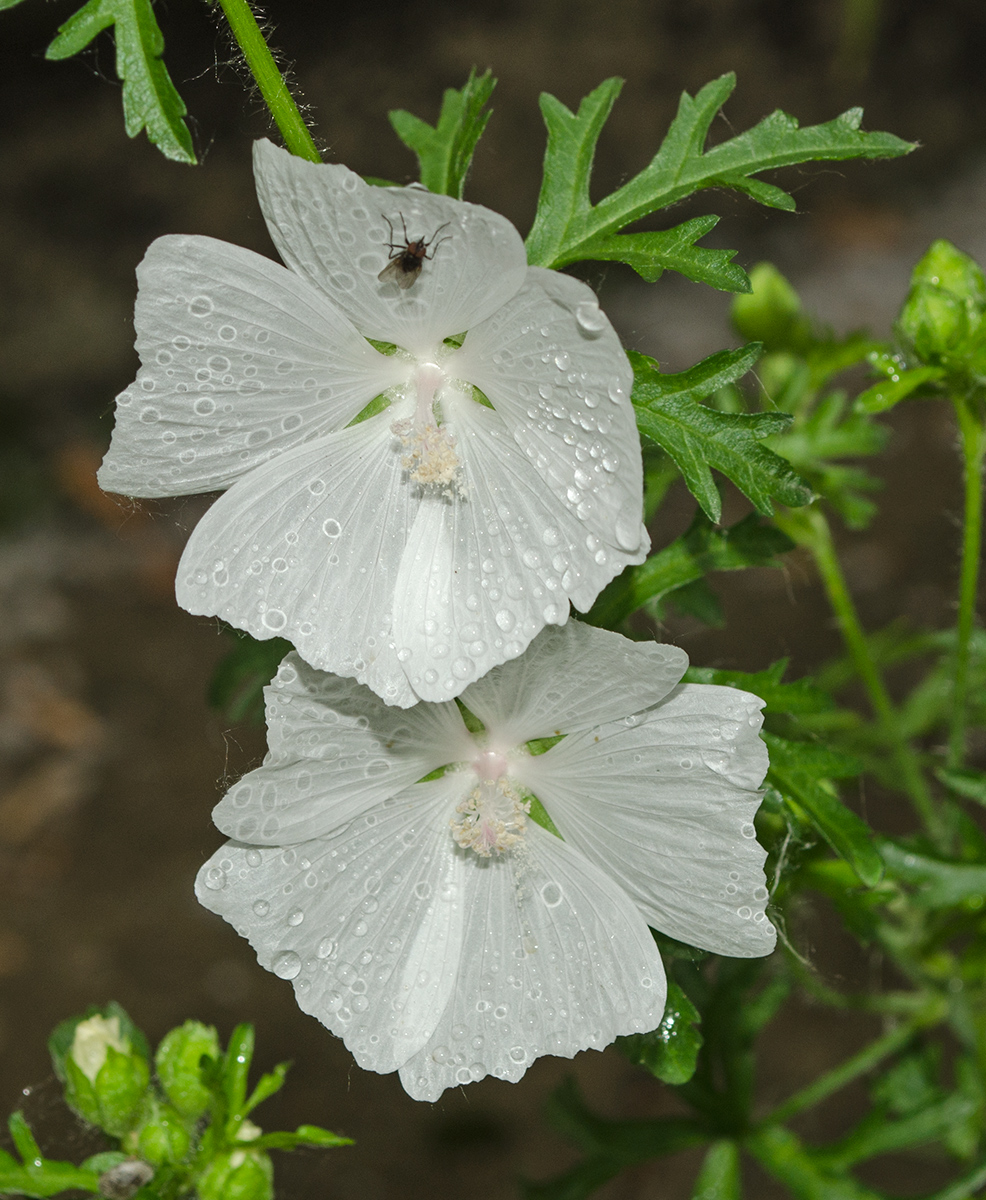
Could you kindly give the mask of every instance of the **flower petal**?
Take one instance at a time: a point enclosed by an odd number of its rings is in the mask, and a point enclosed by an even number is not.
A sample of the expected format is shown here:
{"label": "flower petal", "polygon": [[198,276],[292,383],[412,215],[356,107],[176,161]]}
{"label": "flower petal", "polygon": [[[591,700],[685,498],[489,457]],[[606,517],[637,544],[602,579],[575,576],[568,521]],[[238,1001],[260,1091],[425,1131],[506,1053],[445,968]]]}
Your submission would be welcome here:
{"label": "flower petal", "polygon": [[[394,342],[414,354],[433,354],[444,338],[462,332],[490,315],[521,287],[527,270],[525,250],[520,236],[508,220],[486,208],[430,193],[420,187],[382,188],[368,186],[356,174],[341,165],[309,163],[263,140],[254,143],[254,162],[259,200],[272,238],[284,262],[332,298],[365,336]],[[377,277],[393,255],[387,244],[405,245],[404,228],[410,241],[426,240],[429,248],[418,279],[406,289]]]}
{"label": "flower petal", "polygon": [[662,703],[645,714],[564,739],[545,754],[516,762],[514,774],[541,799],[563,837],[622,884],[652,926],[682,941],[721,954],[750,958],[771,952],[776,932],[763,914],[767,895],[763,867],[765,852],[756,840],[753,819],[761,798],[758,788],[767,769],[767,749],[759,738],[761,699],[736,689],[707,685],[681,685]]}
{"label": "flower petal", "polygon": [[298,1004],[343,1039],[362,1068],[382,1072],[393,1071],[428,1042],[455,986],[462,948],[465,916],[462,879],[467,863],[448,832],[448,818],[463,784],[453,776],[416,786],[389,806],[379,806],[333,834],[284,850],[227,843],[200,869],[195,892],[203,905],[222,916],[255,946],[261,965],[293,983]]}
{"label": "flower petal", "polygon": [[633,381],[632,370],[616,334],[587,284],[557,272],[531,267],[523,288],[479,326],[471,327],[462,348],[449,360],[446,368],[484,390],[510,431],[553,493],[602,543],[632,553],[649,549],[649,538],[642,522],[642,464],[639,435],[629,397]]}
{"label": "flower petal", "polygon": [[393,415],[387,410],[354,426],[294,449],[255,470],[219,498],[194,529],[179,566],[176,589],[179,603],[190,612],[220,616],[262,640],[279,635],[289,638],[306,661],[317,667],[364,681],[389,703],[407,706],[416,701],[395,653],[391,631],[392,597],[397,571],[418,502],[402,481],[403,469],[388,428]]}
{"label": "flower petal", "polygon": [[462,878],[465,904],[463,944],[454,991],[431,1038],[399,1071],[404,1087],[413,1098],[436,1101],[444,1089],[491,1075],[511,1082],[518,1080],[537,1057],[547,1054],[569,1057],[586,1048],[602,1049],[619,1035],[652,1030],[660,1024],[667,990],[660,956],[645,923],[616,883],[554,836],[532,824],[524,848],[495,861],[468,857]]}
{"label": "flower petal", "polygon": [[595,551],[588,549],[585,531],[578,519],[559,506],[510,436],[497,412],[460,396],[452,411],[457,451],[462,461],[467,495],[450,499],[436,494],[425,495],[411,531],[395,589],[394,613],[396,645],[415,692],[427,701],[447,700],[495,665],[519,655],[545,624],[562,624],[569,618],[569,596],[588,603],[631,559],[620,551]]}
{"label": "flower petal", "polygon": [[154,241],[137,270],[139,287],[135,311],[136,345],[142,364],[134,383],[117,397],[116,423],[110,448],[98,476],[104,490],[132,496],[170,496],[224,489],[253,467],[316,436],[345,426],[370,400],[407,376],[407,365],[372,348],[337,307],[300,277],[256,253],[205,236],[168,236]]}
{"label": "flower petal", "polygon": [[455,703],[416,706],[408,710],[388,706],[377,696],[354,681],[311,669],[296,653],[287,656],[266,693],[270,752],[265,763],[234,785],[212,813],[220,831],[245,843],[286,846],[327,834],[406,788],[440,766],[472,757],[476,749]]}
{"label": "flower petal", "polygon": [[562,628],[545,628],[523,656],[498,667],[468,688],[462,698],[467,707],[481,719],[499,744],[516,745],[531,739],[578,732],[648,708],[664,698],[678,682],[689,662],[686,653],[677,647],[650,642],[633,642],[619,634],[588,626],[573,620]]}

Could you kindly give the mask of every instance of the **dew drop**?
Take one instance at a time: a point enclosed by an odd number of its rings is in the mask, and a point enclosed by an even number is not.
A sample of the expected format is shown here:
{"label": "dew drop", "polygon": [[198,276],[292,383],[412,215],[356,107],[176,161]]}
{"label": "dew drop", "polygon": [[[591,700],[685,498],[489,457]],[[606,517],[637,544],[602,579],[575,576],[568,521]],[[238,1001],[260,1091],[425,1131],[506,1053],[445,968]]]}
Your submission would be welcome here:
{"label": "dew drop", "polygon": [[287,980],[294,979],[301,971],[301,960],[297,953],[289,950],[281,953],[273,960],[271,968],[274,974],[280,978]]}
{"label": "dew drop", "polygon": [[270,905],[266,900],[256,900],[253,905],[253,911],[256,916],[260,917],[264,917],[269,913]]}

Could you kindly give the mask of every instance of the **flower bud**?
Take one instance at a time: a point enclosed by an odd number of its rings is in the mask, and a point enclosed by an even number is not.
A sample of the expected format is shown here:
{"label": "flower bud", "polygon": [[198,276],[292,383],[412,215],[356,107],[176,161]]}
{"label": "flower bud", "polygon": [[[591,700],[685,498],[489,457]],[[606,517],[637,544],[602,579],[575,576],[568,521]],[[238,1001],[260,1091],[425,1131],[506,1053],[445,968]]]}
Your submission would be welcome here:
{"label": "flower bud", "polygon": [[142,1159],[157,1166],[167,1163],[176,1164],[184,1160],[190,1150],[191,1138],[187,1126],[178,1111],[149,1091],[146,1096],[137,1128],[131,1136],[135,1142],[134,1151]]}
{"label": "flower bud", "polygon": [[983,316],[986,311],[986,277],[975,262],[945,240],[935,241],[913,270],[910,290],[897,322],[897,331],[923,363],[966,369],[966,360],[975,353],[982,339]]}
{"label": "flower bud", "polygon": [[269,1155],[263,1151],[241,1147],[223,1152],[215,1157],[197,1182],[196,1189],[199,1200],[273,1200],[273,1168]]}
{"label": "flower bud", "polygon": [[[133,1127],[150,1078],[149,1066],[142,1048],[134,1045],[134,1040],[118,1014],[107,1016],[97,1013],[84,1019],[66,1023],[53,1035],[52,1047],[56,1068],[64,1080],[66,1100],[83,1118],[120,1138]],[[62,1043],[67,1043],[67,1053],[62,1057],[55,1049],[60,1034]]]}
{"label": "flower bud", "polygon": [[211,1099],[211,1091],[202,1081],[201,1065],[203,1058],[219,1059],[221,1054],[216,1029],[189,1019],[180,1027],[171,1030],[159,1044],[155,1057],[156,1071],[164,1092],[176,1110],[185,1117],[196,1118],[206,1112]]}

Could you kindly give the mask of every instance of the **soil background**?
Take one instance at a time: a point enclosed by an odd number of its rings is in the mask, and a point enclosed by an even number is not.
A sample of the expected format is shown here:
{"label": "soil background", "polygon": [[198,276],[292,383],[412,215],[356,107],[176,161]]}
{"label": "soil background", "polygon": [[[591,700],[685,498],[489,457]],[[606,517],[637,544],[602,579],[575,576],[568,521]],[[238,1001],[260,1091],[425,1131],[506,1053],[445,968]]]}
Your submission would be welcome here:
{"label": "soil background", "polygon": [[[53,1157],[90,1151],[83,1132],[60,1110],[44,1042],[56,1022],[92,1004],[118,999],[153,1041],[189,1015],[216,1024],[224,1038],[240,1019],[257,1023],[259,1067],[294,1059],[286,1090],[256,1114],[268,1129],[315,1121],[357,1138],[354,1149],[280,1159],[277,1194],[282,1200],[507,1199],[520,1177],[543,1178],[575,1160],[541,1115],[550,1092],[573,1073],[596,1110],[614,1117],[674,1112],[676,1097],[614,1051],[538,1061],[518,1086],[485,1081],[425,1106],[407,1098],[396,1079],[358,1070],[343,1046],[295,1007],[290,986],[261,970],[245,941],[195,903],[190,884],[220,840],[209,813],[225,786],[262,757],[263,730],[227,725],[205,703],[209,678],[228,645],[214,623],[178,611],[171,590],[182,543],[208,501],[129,506],[101,495],[93,477],[112,430],[112,398],[133,378],[134,269],[152,238],[172,231],[208,234],[273,255],[251,185],[249,143],[269,130],[205,4],[179,0],[158,5],[171,73],[189,107],[201,167],[170,164],[141,137],[125,138],[109,42],[71,62],[45,63],[43,49],[74,4],[29,0],[0,15],[0,1112],[22,1103]],[[500,80],[467,194],[527,228],[535,209],[544,139],[536,95],[547,89],[572,107],[607,75],[628,82],[600,143],[595,187],[601,195],[649,161],[681,94],[733,69],[740,82],[712,134],[723,139],[780,106],[808,125],[864,104],[866,125],[921,142],[920,151],[893,163],[810,166],[779,178],[799,198],[800,216],[767,211],[731,194],[709,193],[675,210],[674,219],[714,210],[724,218],[705,244],[738,247],[745,267],[770,256],[790,275],[821,320],[885,334],[905,292],[910,267],[935,235],[986,261],[986,8],[971,0],[475,0],[471,3],[271,0],[269,15],[328,158],[398,182],[413,178],[414,161],[388,128],[387,111],[401,106],[434,121],[443,89],[488,66]],[[960,498],[949,414],[930,404],[893,414],[894,437],[878,468],[886,480],[883,516],[864,534],[844,539],[850,579],[868,624],[900,616],[936,627],[949,619]],[[717,581],[729,617],[726,631],[672,620],[660,635],[684,646],[697,664],[757,669],[786,654],[799,675],[837,649],[818,583],[796,557],[784,572],[750,571]],[[736,340],[728,326],[728,298],[673,276],[646,286],[622,268],[586,272],[628,343],[677,370]],[[871,1028],[795,1002],[765,1036],[761,1096],[775,1101],[860,1046]],[[796,943],[826,978],[845,984],[873,970],[822,912],[803,913]],[[685,1200],[699,1158],[688,1153],[626,1174],[597,1193],[605,1200]],[[934,1187],[941,1164],[915,1156],[880,1167],[877,1179],[903,1196]],[[694,506],[681,491],[672,494],[653,531],[658,546],[685,528]],[[802,1132],[834,1134],[853,1118],[852,1094],[802,1123]],[[908,817],[872,798],[868,815],[890,830],[907,829]],[[781,1193],[753,1174],[749,1194],[767,1200]],[[726,520],[743,515],[742,498],[728,496]]]}

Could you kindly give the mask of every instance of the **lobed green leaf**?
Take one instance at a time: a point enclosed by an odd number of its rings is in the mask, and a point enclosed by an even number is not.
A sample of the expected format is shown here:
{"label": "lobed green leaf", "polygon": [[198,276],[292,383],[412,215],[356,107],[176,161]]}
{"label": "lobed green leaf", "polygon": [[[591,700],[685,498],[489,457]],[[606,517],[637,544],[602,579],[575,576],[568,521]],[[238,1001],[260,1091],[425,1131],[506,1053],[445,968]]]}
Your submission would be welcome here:
{"label": "lobed green leaf", "polygon": [[46,59],[59,60],[78,54],[105,29],[113,27],[116,47],[116,72],[123,85],[122,94],[126,132],[131,138],[145,128],[149,139],[167,157],[179,162],[196,163],[190,132],[184,120],[187,110],[169,75],[162,59],[164,40],[150,0],[90,0],[63,24],[46,52]]}
{"label": "lobed green leaf", "polygon": [[418,156],[420,170],[420,182],[432,192],[462,199],[466,179],[476,145],[492,114],[486,107],[497,81],[488,70],[478,77],[474,67],[465,85],[460,89],[446,89],[438,121],[434,127],[405,110],[395,110],[388,113],[391,124],[403,143]]}

